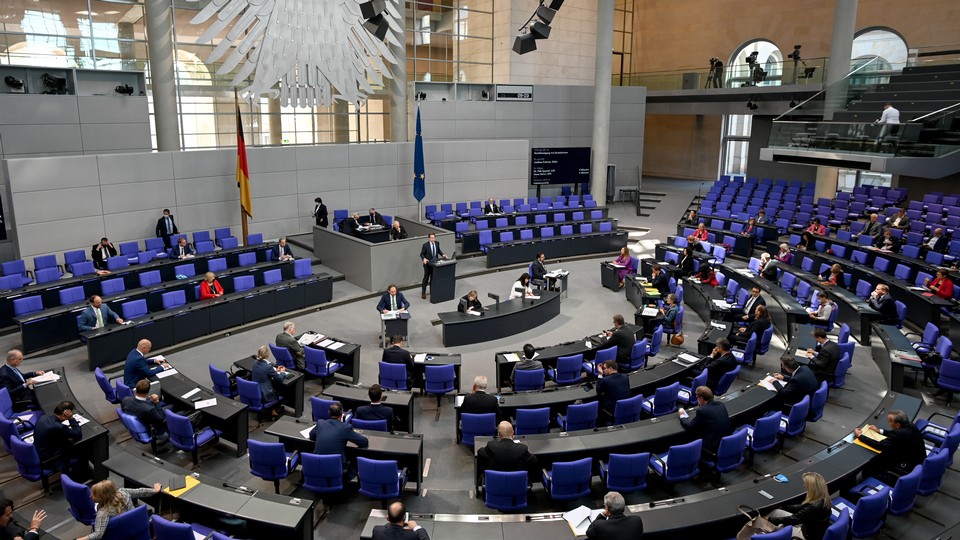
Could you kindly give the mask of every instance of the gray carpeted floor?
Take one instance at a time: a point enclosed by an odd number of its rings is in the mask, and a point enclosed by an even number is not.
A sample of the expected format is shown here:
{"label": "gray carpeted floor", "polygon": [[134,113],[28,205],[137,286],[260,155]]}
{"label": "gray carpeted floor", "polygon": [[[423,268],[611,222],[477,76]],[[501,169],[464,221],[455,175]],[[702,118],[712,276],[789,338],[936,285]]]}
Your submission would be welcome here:
{"label": "gray carpeted floor", "polygon": [[[494,351],[517,350],[525,343],[543,346],[584,337],[611,326],[612,316],[620,312],[629,319],[634,307],[623,296],[600,287],[598,263],[609,256],[584,260],[548,262],[548,267],[571,270],[569,297],[562,301],[561,315],[543,326],[507,339],[448,349],[442,348],[440,327],[430,324],[438,312],[455,310],[456,302],[434,305],[419,298],[419,288],[404,291],[411,303],[410,350],[460,353],[463,357],[462,373],[465,390],[476,375],[494,376]],[[439,420],[435,421],[436,400],[432,397],[416,397],[416,431],[424,435],[424,457],[430,464],[421,497],[409,491],[402,498],[411,512],[490,513],[472,493],[472,453],[465,446],[455,444],[453,397],[444,398]],[[771,472],[814,453],[858,427],[878,403],[884,387],[882,376],[869,356],[869,348],[858,346],[846,388],[832,391],[822,420],[809,425],[804,437],[787,441],[784,453],[759,454],[754,467],[723,475],[723,484],[734,483]],[[314,330],[361,344],[361,383],[376,382],[379,325],[372,293],[342,280],[334,285],[334,306],[293,318],[299,331]],[[610,212],[624,226],[650,229],[631,234],[631,248],[636,256],[652,256],[653,246],[675,232],[675,224],[696,193],[701,183],[645,177],[642,190],[667,194],[646,217],[636,217],[631,203],[615,203]],[[113,405],[106,402],[85,362],[85,349],[78,347],[27,359],[24,368],[37,370],[64,365],[77,400],[111,431],[112,453],[123,448],[140,451],[117,420]],[[254,353],[259,346],[273,341],[282,324],[277,322],[214,339],[165,355],[174,366],[201,384],[209,384],[207,363],[227,369],[235,360]],[[56,487],[53,495],[39,499],[39,485],[20,479],[11,456],[0,454],[0,478],[3,494],[26,506],[19,510],[25,516],[40,508],[49,512],[45,527],[60,538],[79,537],[90,530],[68,515],[62,492]],[[926,538],[937,532],[938,524],[958,521],[952,511],[960,494],[956,470],[949,470],[950,478],[941,494],[921,499],[911,515],[890,518],[885,534],[894,538]],[[358,494],[355,483],[327,501],[333,509],[316,530],[315,538],[356,538],[370,510],[381,504]],[[235,458],[229,442],[203,451],[201,469],[209,475],[260,489],[272,489],[271,484],[251,475],[246,458]],[[457,295],[476,289],[484,300],[488,291],[506,295],[523,268],[471,275],[484,269],[483,258],[463,259],[457,268],[460,275],[472,274],[457,281]],[[538,483],[531,494],[529,512],[571,508],[580,504],[599,507],[604,491],[598,479],[590,496],[566,505],[551,501]],[[770,351],[758,361],[757,369],[744,368],[734,390],[777,368],[784,345],[775,340]],[[713,488],[706,482],[685,482],[668,495],[655,486],[626,498],[629,505]],[[690,311],[686,323],[687,347],[692,348],[706,324]],[[317,496],[296,486],[302,477],[297,473],[280,484],[283,493],[316,500]],[[168,449],[160,457],[189,467],[189,456]],[[923,417],[937,410],[955,415],[926,394]],[[19,334],[0,335],[0,347],[18,347]],[[252,430],[252,438],[269,440],[262,428]],[[307,382],[307,394],[319,394],[319,384]],[[920,396],[919,388],[909,388],[908,393]],[[660,358],[676,351],[665,347]]]}

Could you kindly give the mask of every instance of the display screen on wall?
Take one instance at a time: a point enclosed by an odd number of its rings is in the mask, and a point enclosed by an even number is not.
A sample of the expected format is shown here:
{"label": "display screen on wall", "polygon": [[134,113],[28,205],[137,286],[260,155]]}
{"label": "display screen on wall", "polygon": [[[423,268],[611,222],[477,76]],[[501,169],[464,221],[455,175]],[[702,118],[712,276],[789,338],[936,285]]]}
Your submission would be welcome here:
{"label": "display screen on wall", "polygon": [[590,176],[590,169],[591,147],[568,147],[564,148],[533,148],[531,162],[531,185],[572,184],[589,182]]}

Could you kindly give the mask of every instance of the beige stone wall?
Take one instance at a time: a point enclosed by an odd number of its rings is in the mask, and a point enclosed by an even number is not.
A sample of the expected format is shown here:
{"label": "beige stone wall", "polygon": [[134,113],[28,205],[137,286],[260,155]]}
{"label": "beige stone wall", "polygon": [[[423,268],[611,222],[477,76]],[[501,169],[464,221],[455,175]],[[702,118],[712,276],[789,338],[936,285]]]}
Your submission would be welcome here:
{"label": "beige stone wall", "polygon": [[645,126],[642,170],[644,175],[696,179],[711,181],[716,180],[721,141],[722,117],[718,115],[714,116],[680,115],[646,115]]}

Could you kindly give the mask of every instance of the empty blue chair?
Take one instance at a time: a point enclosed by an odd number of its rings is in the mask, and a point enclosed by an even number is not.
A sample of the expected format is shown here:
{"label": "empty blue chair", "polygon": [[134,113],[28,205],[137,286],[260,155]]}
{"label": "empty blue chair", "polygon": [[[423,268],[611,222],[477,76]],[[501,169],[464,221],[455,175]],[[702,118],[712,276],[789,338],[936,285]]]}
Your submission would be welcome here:
{"label": "empty blue chair", "polygon": [[[191,453],[194,465],[199,465],[199,448],[211,443],[217,443],[222,432],[209,427],[203,428],[199,431],[195,431],[189,419],[168,410],[164,411],[170,435],[169,441],[177,449]],[[253,386],[259,395],[259,385],[251,382]],[[238,384],[247,381],[238,378]],[[243,400],[243,394],[241,390],[241,400]]]}
{"label": "empty blue chair", "polygon": [[[169,521],[158,515],[152,515],[151,522],[155,536],[155,540],[194,540],[199,536],[205,537],[214,532],[210,529],[198,524],[191,524],[173,521]],[[193,535],[196,530],[197,536]]]}
{"label": "empty blue chair", "polygon": [[793,530],[792,526],[787,526],[770,533],[756,534],[751,536],[751,540],[791,540]]}
{"label": "empty blue chair", "polygon": [[289,369],[297,369],[291,353],[288,348],[277,346],[269,342],[268,346],[271,352],[271,354],[275,359],[278,365],[282,366]]}
{"label": "empty blue chair", "polygon": [[96,516],[96,508],[92,499],[90,488],[86,485],[75,482],[64,473],[61,477],[61,483],[65,497],[69,505],[68,511],[77,521],[85,525],[93,526]]}
{"label": "empty blue chair", "polygon": [[280,493],[279,481],[293,472],[299,464],[300,458],[299,451],[286,452],[283,443],[269,443],[248,439],[249,459],[252,474],[266,480],[273,480],[276,494]]}
{"label": "empty blue chair", "polygon": [[126,256],[131,264],[137,264],[138,262],[139,245],[138,242],[126,242],[119,245],[119,251],[121,256]]}
{"label": "empty blue chair", "polygon": [[237,395],[236,383],[231,383],[230,378],[227,372],[216,367],[212,364],[208,364],[211,378],[213,385],[213,389],[216,393],[228,398],[231,399]]}
{"label": "empty blue chair", "polygon": [[549,418],[550,410],[548,407],[533,409],[517,409],[516,416],[515,431],[517,435],[549,433],[550,416]]}
{"label": "empty blue chair", "polygon": [[810,405],[807,421],[815,422],[823,416],[823,412],[828,395],[829,388],[826,381],[823,381],[818,389],[814,394],[812,399]]}
{"label": "empty blue chair", "polygon": [[662,325],[658,325],[654,331],[653,334],[649,349],[649,356],[656,356],[660,351],[662,344],[663,329]]}
{"label": "empty blue chair", "polygon": [[162,296],[163,309],[172,309],[186,305],[186,298],[185,291],[181,290],[161,294]]}
{"label": "empty blue chair", "polygon": [[152,261],[156,256],[156,252],[148,251],[144,251],[146,252],[141,252],[137,254],[137,260],[136,264],[146,264]]}
{"label": "empty blue chair", "polygon": [[706,385],[709,374],[709,369],[704,368],[702,372],[693,379],[689,387],[681,385],[678,394],[677,401],[687,405],[692,405],[698,402],[695,392],[698,387]]}
{"label": "empty blue chair", "polygon": [[387,420],[383,419],[379,420],[362,420],[355,417],[351,420],[351,423],[355,429],[361,430],[369,430],[374,431],[387,432],[388,430]]}
{"label": "empty blue chair", "polygon": [[260,233],[253,234],[247,234],[247,245],[254,245],[263,243],[263,235]]}
{"label": "empty blue chair", "polygon": [[148,508],[145,504],[125,513],[110,518],[108,525],[104,534],[101,540],[152,540],[150,528],[150,519],[148,513]]}
{"label": "empty blue chair", "polygon": [[18,317],[41,311],[44,309],[41,296],[36,296],[32,297],[18,298],[13,301],[14,314]]}
{"label": "empty blue chair", "polygon": [[[850,534],[855,538],[863,538],[875,535],[884,525],[883,520],[889,508],[889,498],[890,490],[887,486],[873,494],[863,497],[858,501],[854,510],[850,530]],[[835,509],[842,503],[848,507],[853,506],[847,501],[840,498],[833,501]]]}
{"label": "empty blue chair", "polygon": [[75,276],[81,276],[93,274],[96,272],[93,262],[87,261],[81,261],[71,265],[71,273]]}
{"label": "empty blue chair", "polygon": [[578,384],[582,379],[581,373],[583,362],[583,354],[573,356],[559,357],[557,361],[557,370],[551,368],[547,369],[547,377],[560,385]]}
{"label": "empty blue chair", "polygon": [[199,231],[192,233],[192,237],[193,243],[196,246],[198,243],[212,241],[209,231]]}
{"label": "empty blue chair", "polygon": [[660,476],[669,485],[678,482],[689,480],[699,473],[698,463],[701,455],[702,441],[698,439],[690,443],[671,447],[666,454],[651,456],[651,466],[654,472]]}
{"label": "empty blue chair", "polygon": [[281,270],[277,269],[272,269],[274,270],[269,270],[263,273],[264,283],[268,285],[278,283],[283,280],[282,274]]}
{"label": "empty blue chair", "polygon": [[542,390],[544,386],[544,369],[538,369],[536,370],[519,370],[515,372],[514,390],[518,392],[523,391]]}
{"label": "empty blue chair", "polygon": [[938,491],[942,483],[943,477],[949,465],[950,456],[948,452],[931,453],[924,461],[922,465],[921,481],[918,490],[918,494],[926,496],[932,494]]}
{"label": "empty blue chair", "polygon": [[[897,479],[896,483],[890,493],[890,504],[889,513],[897,516],[905,514],[913,508],[920,483],[922,474],[922,465],[917,465],[910,473]],[[872,495],[889,486],[875,478],[871,477],[852,488],[849,492],[865,496]]]}
{"label": "empty blue chair", "polygon": [[301,471],[303,475],[303,488],[318,493],[328,493],[337,492],[343,489],[343,468],[341,456],[337,455],[318,455],[310,453],[300,453],[301,463]]}
{"label": "empty blue chair", "polygon": [[146,300],[142,299],[121,304],[121,309],[123,313],[123,319],[130,320],[146,315],[148,312]]}
{"label": "empty blue chair", "polygon": [[299,259],[294,262],[294,278],[303,278],[312,275],[311,261],[308,259]]}
{"label": "empty blue chair", "polygon": [[129,259],[125,256],[117,256],[115,257],[111,257],[107,259],[107,269],[111,271],[120,269],[129,266]]}
{"label": "empty blue chair", "polygon": [[742,365],[738,365],[733,370],[724,374],[718,382],[716,391],[713,393],[719,397],[726,393],[739,374]]}
{"label": "empty blue chair", "polygon": [[737,431],[743,431],[747,433],[747,437],[746,446],[749,451],[749,463],[752,464],[756,452],[764,452],[773,448],[779,444],[779,434],[780,418],[772,415],[759,418],[756,422],[754,426],[746,425],[737,428]]}
{"label": "empty blue chair", "polygon": [[631,398],[618,400],[615,407],[613,424],[618,425],[639,421],[641,413],[644,404],[643,395],[638,395]]}
{"label": "empty blue chair", "polygon": [[121,376],[114,380],[116,381],[116,393],[117,397],[120,402],[127,397],[133,397],[134,395],[133,390],[124,383],[124,382]]}
{"label": "empty blue chair", "polygon": [[599,402],[594,401],[589,403],[569,405],[567,408],[567,417],[561,414],[557,414],[557,423],[563,432],[595,428],[599,409]]}
{"label": "empty blue chair", "polygon": [[242,253],[238,255],[238,266],[250,266],[255,265],[257,261],[255,253],[248,252],[246,253]]}
{"label": "empty blue chair", "polygon": [[101,293],[105,296],[123,292],[125,291],[125,284],[123,278],[114,278],[116,279],[105,280],[101,282]]}
{"label": "empty blue chair", "polygon": [[592,458],[584,458],[570,462],[557,462],[552,465],[551,471],[544,470],[542,474],[543,484],[553,500],[574,500],[590,494],[590,484],[592,476]]}
{"label": "empty blue chair", "polygon": [[158,255],[162,257],[167,257],[162,238],[146,238],[145,241],[145,252],[152,252],[155,256]]}
{"label": "empty blue chair", "polygon": [[474,439],[478,436],[493,436],[496,432],[496,414],[492,413],[482,414],[473,414],[465,413],[461,415],[461,431],[462,437],[461,441],[468,446],[474,446]]}
{"label": "empty blue chair", "polygon": [[195,266],[191,263],[189,264],[180,265],[174,267],[174,271],[175,275],[182,275],[187,277],[191,277],[196,275]]}
{"label": "empty blue chair", "polygon": [[159,270],[153,270],[155,271],[141,272],[138,277],[141,287],[148,287],[159,284],[162,282],[161,276]]}
{"label": "empty blue chair", "polygon": [[335,374],[339,369],[343,367],[342,363],[328,361],[325,353],[323,350],[310,347],[304,347],[304,360],[305,364],[304,371],[312,376],[321,378],[321,387],[323,387],[323,383],[326,378]]}
{"label": "empty blue chair", "polygon": [[215,244],[211,241],[203,241],[195,244],[195,250],[197,254],[201,254],[208,253],[215,251]]}
{"label": "empty blue chair", "polygon": [[757,362],[756,361],[757,336],[754,332],[750,337],[747,343],[742,350],[735,348],[731,350],[732,353],[736,359],[740,364],[748,364]]}
{"label": "empty blue chair", "polygon": [[663,416],[678,411],[677,400],[680,387],[680,382],[675,382],[669,386],[658,388],[655,393],[654,398],[643,402],[642,407],[644,412],[655,417]]}
{"label": "empty blue chair", "polygon": [[809,413],[810,403],[810,396],[805,396],[802,400],[792,406],[789,414],[774,413],[774,416],[780,416],[781,420],[779,431],[781,435],[780,440],[780,447],[782,450],[785,437],[794,437],[803,433],[805,429],[806,419]]}
{"label": "empty blue chair", "polygon": [[645,489],[647,485],[646,480],[650,456],[648,452],[634,454],[609,454],[609,463],[599,460],[599,466],[600,478],[605,482],[608,490],[624,493],[633,493]]}
{"label": "empty blue chair", "polygon": [[626,365],[618,361],[619,365],[631,372],[638,370],[644,366],[649,352],[649,346],[646,338],[636,341],[631,351],[630,363]]}
{"label": "empty blue chair", "polygon": [[217,258],[215,259],[209,259],[207,262],[207,271],[215,273],[225,271],[227,268],[227,262],[225,258]]}
{"label": "empty blue chair", "polygon": [[119,404],[120,402],[117,396],[115,388],[111,384],[99,366],[95,370],[95,378],[105,397],[110,404]]}
{"label": "empty blue chair", "polygon": [[255,287],[255,280],[253,276],[239,276],[234,278],[234,292],[240,292],[252,289]]}
{"label": "empty blue chair", "polygon": [[920,419],[916,421],[916,425],[921,431],[924,438],[933,442],[939,445],[943,444],[948,433],[955,427],[960,424],[960,414],[953,418],[951,424],[947,426],[931,422],[932,418],[936,416],[941,416],[948,419],[952,418],[942,413],[936,412],[926,419]]}
{"label": "empty blue chair", "polygon": [[31,443],[24,442],[18,438],[11,437],[9,441],[12,448],[12,453],[16,463],[17,470],[23,478],[33,482],[40,481],[42,485],[44,493],[50,493],[49,482],[49,476],[56,472],[53,468],[44,468],[41,462],[35,446]]}
{"label": "empty blue chair", "polygon": [[37,284],[49,283],[60,280],[63,275],[58,268],[54,267],[52,268],[44,268],[35,270],[35,275]]}
{"label": "empty blue chair", "polygon": [[407,481],[407,469],[398,470],[396,460],[375,460],[362,457],[358,457],[358,474],[360,485],[359,492],[369,497],[380,500],[398,498]]}
{"label": "empty blue chair", "polygon": [[701,461],[708,469],[715,471],[718,478],[722,473],[732,471],[741,465],[745,460],[744,456],[747,445],[748,433],[745,431],[736,431],[732,434],[722,438],[716,454],[703,449]]}
{"label": "empty blue chair", "polygon": [[2,270],[2,275],[14,279],[19,280],[19,285],[14,288],[19,288],[33,282],[33,279],[28,277],[28,272],[26,269],[24,260],[16,260],[0,264],[0,270]]}
{"label": "empty blue chair", "polygon": [[527,493],[528,489],[527,472],[523,471],[515,472],[504,472],[490,470],[484,473],[485,481],[485,505],[489,508],[504,511],[513,511],[522,509],[527,506]]}
{"label": "empty blue chair", "polygon": [[66,271],[76,275],[76,273],[73,266],[79,263],[87,262],[86,255],[86,251],[82,250],[75,250],[77,251],[65,252],[64,255],[64,268]]}
{"label": "empty blue chair", "polygon": [[399,390],[408,390],[406,364],[395,364],[380,361],[379,364],[379,383],[383,388]]}
{"label": "empty blue chair", "polygon": [[220,243],[222,249],[225,250],[231,249],[239,247],[238,239],[234,237],[228,237],[222,239]]}

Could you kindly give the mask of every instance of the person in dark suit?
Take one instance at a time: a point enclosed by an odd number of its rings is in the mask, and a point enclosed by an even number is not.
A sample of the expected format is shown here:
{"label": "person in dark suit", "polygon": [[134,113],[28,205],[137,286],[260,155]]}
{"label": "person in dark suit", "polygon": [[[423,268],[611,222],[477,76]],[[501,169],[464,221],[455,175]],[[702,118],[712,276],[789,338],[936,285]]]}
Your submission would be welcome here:
{"label": "person in dark suit", "polygon": [[486,392],[488,382],[485,376],[480,375],[475,378],[472,393],[465,397],[460,407],[461,413],[472,414],[483,414],[492,413],[496,414],[498,421],[500,417],[500,412],[499,401],[497,397]]}
{"label": "person in dark suit", "polygon": [[821,328],[816,328],[811,333],[814,337],[817,343],[816,349],[807,349],[806,356],[811,359],[808,365],[814,373],[817,383],[818,389],[821,382],[826,381],[831,384],[834,382],[837,367],[842,355],[839,345],[835,342],[828,340],[826,331]]}
{"label": "person in dark suit", "polygon": [[[138,343],[137,348],[131,351],[126,358],[124,369],[124,383],[129,387],[135,387],[136,383],[143,379],[147,379],[169,367],[165,361],[152,359],[148,360],[145,356],[149,352],[152,347],[152,343],[148,339],[143,339]],[[155,367],[149,367],[152,363]]]}
{"label": "person in dark suit", "polygon": [[318,197],[315,200],[315,207],[313,213],[316,225],[321,227],[328,228],[328,214],[327,207],[323,203],[322,198]]}
{"label": "person in dark suit", "polygon": [[652,267],[651,286],[656,288],[662,296],[670,293],[669,286],[669,278],[665,272],[662,269],[660,265],[654,264]]}
{"label": "person in dark suit", "polygon": [[873,425],[866,425],[867,429],[885,436],[885,440],[877,441],[870,437],[864,435],[862,429],[855,429],[854,433],[859,441],[881,452],[866,467],[864,473],[872,476],[883,473],[896,472],[904,474],[910,471],[917,465],[922,464],[926,456],[924,440],[920,431],[916,425],[912,423],[904,412],[899,410],[890,410],[887,418],[890,429],[879,429]]}
{"label": "person in dark suit", "polygon": [[726,338],[718,339],[707,364],[703,368],[695,367],[691,373],[695,378],[705,369],[709,370],[707,384],[710,389],[715,392],[720,379],[727,373],[735,369],[738,364],[736,358],[731,351],[731,342]]}
{"label": "person in dark suit", "polygon": [[699,386],[695,391],[699,406],[693,419],[683,418],[684,408],[678,411],[681,417],[680,421],[685,431],[690,432],[694,439],[702,439],[702,451],[715,455],[719,447],[721,439],[731,434],[732,430],[728,412],[724,404],[718,401],[714,401],[714,393],[706,386]]}
{"label": "person in dark suit", "polygon": [[388,509],[388,523],[385,525],[378,525],[373,528],[372,536],[373,540],[430,540],[427,532],[414,521],[405,521],[407,512],[402,502],[393,502]]}
{"label": "person in dark suit", "polygon": [[768,215],[767,217],[765,210],[761,208],[758,212],[758,217],[757,215],[756,221],[757,225],[770,225],[774,222]]}
{"label": "person in dark suit", "polygon": [[679,276],[682,277],[690,276],[695,274],[695,266],[694,268],[695,258],[692,247],[688,246],[683,249],[683,253],[678,262],[678,265],[680,269]]}
{"label": "person in dark suit", "polygon": [[358,448],[365,448],[369,445],[368,438],[353,430],[352,425],[340,421],[343,411],[342,406],[338,401],[329,406],[329,419],[319,419],[309,434],[309,439],[315,441],[314,453],[320,455],[340,455],[344,472],[344,482],[351,480],[357,475],[356,471],[352,466],[348,466],[345,450],[347,442],[353,442]]}
{"label": "person in dark suit", "polygon": [[881,324],[895,325],[899,323],[899,317],[897,313],[894,299],[889,295],[889,286],[881,283],[876,286],[869,299],[868,304],[882,315]]}
{"label": "person in dark suit", "polygon": [[305,368],[305,354],[303,346],[297,340],[294,336],[296,332],[295,323],[288,321],[283,324],[283,331],[275,337],[276,346],[285,348],[290,352],[297,370],[302,372]]}
{"label": "person in dark suit", "polygon": [[180,237],[178,240],[178,245],[172,248],[169,254],[169,259],[174,260],[185,259],[193,256],[193,252],[184,237]]}
{"label": "person in dark suit", "polygon": [[505,472],[512,472],[525,471],[532,473],[537,472],[537,458],[529,452],[528,446],[514,439],[514,428],[510,422],[504,421],[498,425],[497,431],[498,437],[491,441],[477,451],[478,455],[488,461],[486,470]]}
{"label": "person in dark suit", "polygon": [[24,530],[13,519],[14,504],[12,500],[5,499],[0,499],[0,540],[38,540],[40,536],[39,530],[43,521],[47,516],[44,510],[35,511],[31,520],[28,530]]}
{"label": "person in dark suit", "polygon": [[523,348],[523,357],[520,361],[516,363],[510,377],[510,383],[511,387],[515,387],[516,371],[536,370],[543,369],[543,364],[539,361],[534,359],[537,353],[533,345],[531,344],[525,344]]}
{"label": "person in dark suit", "polygon": [[355,213],[351,216],[346,218],[340,222],[339,226],[340,232],[348,235],[353,236],[355,231],[360,225],[358,220],[359,216],[359,213]]}
{"label": "person in dark suit", "polygon": [[[56,406],[52,415],[44,415],[40,417],[35,426],[34,437],[34,445],[42,463],[56,459],[52,468],[57,471],[62,470],[72,457],[70,451],[73,441],[82,438],[82,430],[78,422],[74,417],[75,405],[69,401],[63,401]],[[67,421],[69,425],[64,425],[62,421]]]}
{"label": "person in dark suit", "polygon": [[107,259],[111,257],[117,256],[118,250],[104,236],[99,243],[92,246],[91,254],[94,265],[97,269],[104,270],[107,268]]}
{"label": "person in dark suit", "polygon": [[904,232],[908,232],[910,229],[910,218],[905,215],[905,210],[900,208],[897,215],[887,220],[886,225],[890,227],[903,230]]}
{"label": "person in dark suit", "polygon": [[31,386],[37,382],[32,379],[45,373],[42,369],[34,372],[20,372],[19,367],[23,361],[23,356],[20,350],[13,349],[6,355],[6,364],[0,367],[0,386],[8,390],[9,396],[14,403],[14,411],[18,412],[27,408],[27,402],[36,403],[36,399]]}
{"label": "person in dark suit", "polygon": [[502,209],[496,204],[493,198],[490,198],[484,208],[484,214],[497,214],[502,213]]}
{"label": "person in dark suit", "polygon": [[489,309],[482,306],[481,302],[478,299],[478,295],[477,291],[473,290],[466,295],[462,297],[458,305],[458,311],[462,313],[471,312],[478,312]]}
{"label": "person in dark suit", "polygon": [[898,253],[900,248],[900,241],[896,238],[892,236],[892,232],[890,228],[886,228],[882,236],[877,237],[873,245],[879,249],[890,251],[894,253]]}
{"label": "person in dark suit", "polygon": [[630,384],[628,376],[618,371],[619,369],[618,363],[614,360],[606,360],[602,365],[602,377],[597,381],[596,390],[600,404],[600,412],[605,415],[612,425],[614,418],[617,401],[631,398]]}
{"label": "person in dark suit", "polygon": [[433,272],[433,267],[428,263],[435,262],[440,258],[447,259],[448,257],[444,255],[436,238],[435,234],[430,233],[428,242],[423,244],[420,254],[423,264],[424,274],[422,282],[422,299],[426,299],[426,291],[428,283],[432,278]]}
{"label": "person in dark suit", "polygon": [[390,230],[390,236],[392,241],[394,241],[402,239],[406,239],[408,236],[407,231],[403,227],[398,218],[394,218],[394,220]]}
{"label": "person in dark suit", "polygon": [[89,298],[90,305],[82,311],[78,323],[78,329],[82,332],[102,327],[112,322],[119,324],[123,322],[122,318],[110,309],[107,305],[103,304],[101,297],[97,295],[94,295]]}
{"label": "person in dark suit", "polygon": [[752,286],[750,294],[742,307],[732,307],[729,312],[724,316],[725,320],[740,322],[751,323],[756,319],[756,306],[762,306],[766,307],[765,299],[761,295],[761,289],[757,286]]}
{"label": "person in dark suit", "polygon": [[385,221],[382,215],[374,209],[370,207],[369,214],[369,220],[368,225],[373,226],[378,225],[383,227],[387,226]]}
{"label": "person in dark suit", "polygon": [[[286,368],[283,366],[274,366],[267,361],[270,356],[270,348],[267,346],[261,346],[258,351],[251,373],[251,381],[258,384],[261,395],[262,403],[266,404],[275,401],[277,397],[275,384],[279,384],[284,380]],[[278,402],[270,413],[274,417],[278,417],[282,414],[283,406]]]}
{"label": "person in dark suit", "polygon": [[387,291],[381,297],[376,309],[383,314],[391,311],[405,311],[410,308],[410,304],[405,298],[403,294],[398,291],[396,286],[392,284],[388,286]]}
{"label": "person in dark suit", "polygon": [[121,409],[125,413],[135,417],[151,430],[158,444],[167,440],[170,436],[165,417],[164,409],[160,402],[158,394],[148,395],[150,388],[150,382],[146,379],[142,379],[136,384],[134,396],[126,396],[121,403]]}
{"label": "person in dark suit", "polygon": [[617,346],[617,362],[623,364],[629,365],[633,347],[636,342],[635,334],[628,329],[624,327],[624,319],[622,315],[618,314],[613,317],[614,330],[604,332],[605,337],[601,346],[605,348]]}
{"label": "person in dark suit", "polygon": [[641,540],[643,533],[643,524],[640,515],[624,515],[625,501],[622,495],[617,492],[611,491],[604,496],[604,512],[594,521],[590,524],[586,532],[587,538],[591,540]]}
{"label": "person in dark suit", "polygon": [[921,251],[921,256],[925,257],[925,253],[929,250],[942,253],[946,252],[948,244],[947,238],[943,234],[943,228],[936,228],[932,236],[924,243],[920,245]]}
{"label": "person in dark suit", "polygon": [[554,290],[556,278],[546,278],[547,271],[544,264],[545,256],[544,252],[537,253],[536,259],[530,264],[531,275],[534,282],[540,282],[544,283],[552,290]]}
{"label": "person in dark suit", "polygon": [[381,404],[383,392],[379,384],[373,384],[368,390],[368,394],[371,404],[358,407],[355,412],[354,417],[361,420],[373,421],[382,420],[386,420],[387,424],[387,431],[392,433],[394,422],[394,414],[392,408]]}
{"label": "person in dark suit", "polygon": [[414,388],[416,384],[416,370],[413,357],[409,352],[402,348],[403,344],[403,336],[399,335],[395,335],[390,338],[392,346],[384,349],[381,361],[388,363],[399,364],[403,364],[406,366],[407,384],[408,389]]}
{"label": "person in dark suit", "polygon": [[163,239],[164,249],[167,250],[171,248],[170,236],[180,233],[169,210],[164,208],[162,217],[158,219],[155,231],[156,237]]}
{"label": "person in dark suit", "polygon": [[742,327],[732,331],[729,337],[732,343],[741,344],[746,344],[750,340],[751,336],[756,335],[756,344],[758,348],[764,332],[773,324],[765,305],[757,305],[754,311],[754,319],[748,327]]}
{"label": "person in dark suit", "polygon": [[281,237],[279,240],[278,245],[272,247],[271,254],[273,260],[286,261],[296,259],[285,237]]}
{"label": "person in dark suit", "polygon": [[788,413],[792,406],[798,403],[806,396],[812,396],[819,387],[815,374],[808,366],[800,365],[792,356],[783,356],[781,360],[781,366],[789,375],[777,373],[772,376],[779,381],[775,385],[780,396],[784,411]]}

